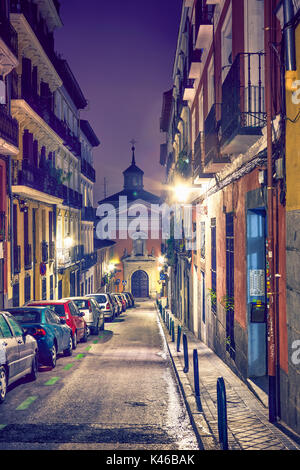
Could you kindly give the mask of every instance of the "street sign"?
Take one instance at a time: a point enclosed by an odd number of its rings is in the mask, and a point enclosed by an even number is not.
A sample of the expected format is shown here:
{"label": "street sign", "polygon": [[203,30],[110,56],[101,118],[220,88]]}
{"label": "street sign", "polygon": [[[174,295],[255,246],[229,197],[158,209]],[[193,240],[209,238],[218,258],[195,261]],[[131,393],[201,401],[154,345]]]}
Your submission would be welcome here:
{"label": "street sign", "polygon": [[127,283],[126,279],[125,281],[124,279],[122,282],[123,285],[126,285]]}

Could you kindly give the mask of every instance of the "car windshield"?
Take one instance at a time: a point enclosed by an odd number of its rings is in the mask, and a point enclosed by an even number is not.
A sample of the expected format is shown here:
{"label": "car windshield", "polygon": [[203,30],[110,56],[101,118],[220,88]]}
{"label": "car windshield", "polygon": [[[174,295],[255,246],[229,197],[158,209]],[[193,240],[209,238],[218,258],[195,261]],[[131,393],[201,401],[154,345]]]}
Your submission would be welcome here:
{"label": "car windshield", "polygon": [[93,297],[99,304],[107,302],[106,301],[106,296],[104,295],[97,295],[93,296]]}
{"label": "car windshield", "polygon": [[76,306],[80,309],[88,309],[89,307],[88,300],[80,299],[72,299]]}
{"label": "car windshield", "polygon": [[65,316],[65,310],[64,305],[60,304],[52,304],[54,305],[49,305],[48,307],[55,311],[55,312],[58,316],[63,317]]}
{"label": "car windshield", "polygon": [[41,312],[37,311],[29,310],[22,310],[20,311],[12,311],[10,312],[16,320],[20,322],[21,323],[39,323],[41,319]]}

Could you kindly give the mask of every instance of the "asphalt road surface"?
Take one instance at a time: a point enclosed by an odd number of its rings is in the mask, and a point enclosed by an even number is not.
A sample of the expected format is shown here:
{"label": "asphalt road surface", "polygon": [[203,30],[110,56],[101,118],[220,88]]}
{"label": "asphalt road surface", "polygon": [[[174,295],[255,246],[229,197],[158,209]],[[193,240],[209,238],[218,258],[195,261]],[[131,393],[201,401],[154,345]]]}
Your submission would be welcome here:
{"label": "asphalt road surface", "polygon": [[198,450],[198,445],[186,409],[180,394],[156,311],[152,301],[138,303],[137,308],[128,310],[113,322],[105,324],[105,331],[98,336],[90,336],[87,343],[79,343],[71,358],[60,356],[54,369],[44,367],[40,368],[37,382],[20,381],[10,387],[5,401],[0,407],[0,450],[142,450]]}

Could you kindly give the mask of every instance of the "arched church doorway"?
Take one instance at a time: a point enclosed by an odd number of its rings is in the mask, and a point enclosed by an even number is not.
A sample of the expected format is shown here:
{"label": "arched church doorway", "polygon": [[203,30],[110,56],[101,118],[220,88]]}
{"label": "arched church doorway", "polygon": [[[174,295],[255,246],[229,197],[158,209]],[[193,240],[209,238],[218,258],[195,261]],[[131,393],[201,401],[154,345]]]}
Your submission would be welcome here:
{"label": "arched church doorway", "polygon": [[145,271],[139,270],[135,272],[134,272],[131,279],[131,291],[133,296],[137,298],[142,298],[149,297],[149,279],[148,275]]}

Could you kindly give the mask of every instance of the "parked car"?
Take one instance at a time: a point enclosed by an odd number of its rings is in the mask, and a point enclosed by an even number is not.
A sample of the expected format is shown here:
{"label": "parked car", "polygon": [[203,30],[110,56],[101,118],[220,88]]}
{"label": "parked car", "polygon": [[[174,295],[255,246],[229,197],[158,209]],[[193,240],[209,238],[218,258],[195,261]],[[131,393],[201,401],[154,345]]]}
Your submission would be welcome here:
{"label": "parked car", "polygon": [[133,304],[131,296],[128,294],[130,293],[124,292],[123,293],[126,297],[128,303],[128,307],[131,308],[133,307]]}
{"label": "parked car", "polygon": [[110,292],[109,296],[111,300],[112,305],[114,310],[114,314],[116,318],[121,312],[122,314],[122,309],[120,310],[119,304],[116,297],[111,293]]}
{"label": "parked car", "polygon": [[129,308],[129,303],[127,298],[125,294],[123,293],[119,294],[121,295],[125,302],[125,307],[126,309]]}
{"label": "parked car", "polygon": [[98,304],[93,298],[89,298],[86,296],[79,296],[77,297],[72,297],[62,300],[72,300],[75,304],[79,311],[84,314],[84,319],[87,325],[90,334],[98,335],[99,331],[104,330],[104,315],[100,308]]}
{"label": "parked car", "polygon": [[110,295],[109,293],[97,293],[93,294],[89,294],[85,297],[92,298],[97,302],[101,309],[104,315],[104,319],[111,321],[115,318],[116,314],[115,308]]}
{"label": "parked car", "polygon": [[130,298],[131,299],[132,307],[134,307],[135,303],[134,298],[131,292],[125,292]]}
{"label": "parked car", "polygon": [[19,307],[9,308],[8,311],[21,326],[26,333],[32,336],[36,339],[38,347],[38,360],[40,364],[51,366],[53,368],[56,366],[57,356],[62,353],[66,356],[72,356],[72,332],[70,327],[66,324],[66,320],[62,319],[49,307],[32,307],[26,306],[24,307]]}
{"label": "parked car", "polygon": [[75,303],[71,300],[58,300],[56,301],[52,300],[50,301],[46,300],[44,301],[33,301],[27,304],[27,306],[47,306],[50,308],[52,308],[59,317],[66,320],[66,324],[71,328],[72,332],[72,339],[73,349],[76,349],[78,341],[86,342],[88,335],[88,328],[85,320],[84,319],[84,314],[80,312]]}
{"label": "parked car", "polygon": [[118,309],[118,314],[119,316],[122,312],[122,303],[117,293],[113,293],[112,292],[111,297],[116,300],[114,301],[117,303]]}
{"label": "parked car", "polygon": [[23,330],[21,326],[9,312],[0,312],[0,403],[3,403],[6,397],[8,385],[27,375],[33,382],[37,378],[38,362],[38,348],[37,341],[31,336]]}
{"label": "parked car", "polygon": [[121,293],[116,294],[118,295],[118,297],[120,300],[122,304],[122,311],[125,312],[127,307],[127,303],[125,298],[124,297]]}

